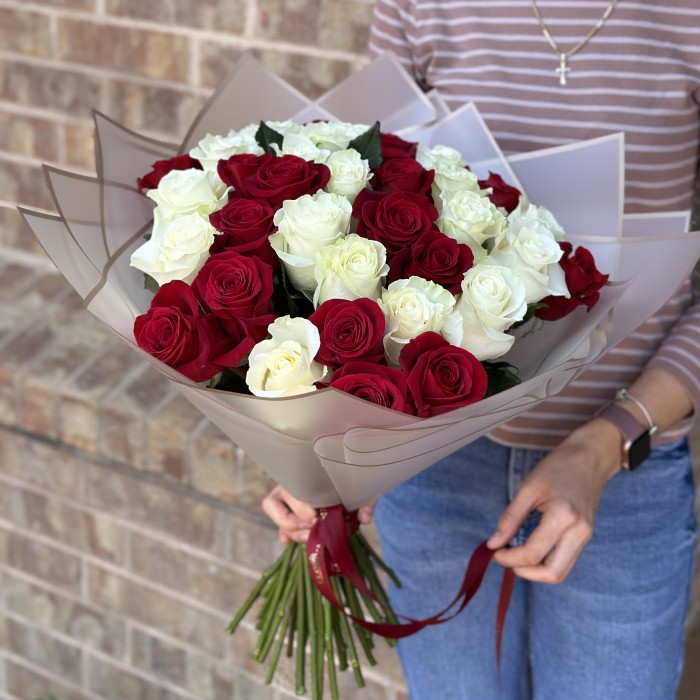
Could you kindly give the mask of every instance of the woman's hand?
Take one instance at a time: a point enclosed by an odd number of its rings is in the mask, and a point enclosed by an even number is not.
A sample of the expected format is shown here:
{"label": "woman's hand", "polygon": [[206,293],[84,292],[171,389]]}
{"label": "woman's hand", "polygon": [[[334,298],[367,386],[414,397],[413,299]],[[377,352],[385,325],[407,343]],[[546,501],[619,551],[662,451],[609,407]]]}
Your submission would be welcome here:
{"label": "woman's hand", "polygon": [[[310,505],[295,498],[283,487],[277,486],[262,500],[262,509],[279,528],[280,541],[285,545],[292,541],[304,542],[308,539],[310,530],[316,518],[316,510]],[[358,516],[361,524],[368,524],[371,520],[376,501],[359,509]]]}
{"label": "woman's hand", "polygon": [[[500,518],[497,529],[488,542],[490,549],[499,549],[493,560],[506,567],[512,568],[518,576],[534,581],[557,583],[563,581],[571,570],[583,548],[592,536],[596,511],[605,484],[620,469],[621,455],[620,434],[609,422],[599,419],[595,419],[576,431],[537,465]],[[515,535],[529,513],[536,510],[542,513],[541,522],[522,546],[502,549]]]}

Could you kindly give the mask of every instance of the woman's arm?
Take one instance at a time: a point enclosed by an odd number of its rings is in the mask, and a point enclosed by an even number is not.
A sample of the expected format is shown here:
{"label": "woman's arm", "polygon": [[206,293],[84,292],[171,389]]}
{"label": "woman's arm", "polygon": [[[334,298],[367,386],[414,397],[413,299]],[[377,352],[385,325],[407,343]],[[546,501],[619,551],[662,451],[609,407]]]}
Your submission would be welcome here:
{"label": "woman's arm", "polygon": [[[556,583],[563,581],[574,565],[581,551],[592,535],[595,515],[604,486],[621,468],[621,435],[612,424],[600,418],[595,418],[576,430],[556,448],[533,470],[501,517],[494,533],[487,544],[493,549],[499,549],[493,559],[504,566],[513,568],[518,575],[529,580]],[[669,372],[651,367],[644,371],[628,390],[645,405],[662,432],[690,414],[694,408],[690,396],[680,381]],[[542,512],[542,520],[523,546],[502,549],[515,535],[529,513],[535,510]],[[639,408],[630,400],[620,404],[644,424],[645,418]]]}

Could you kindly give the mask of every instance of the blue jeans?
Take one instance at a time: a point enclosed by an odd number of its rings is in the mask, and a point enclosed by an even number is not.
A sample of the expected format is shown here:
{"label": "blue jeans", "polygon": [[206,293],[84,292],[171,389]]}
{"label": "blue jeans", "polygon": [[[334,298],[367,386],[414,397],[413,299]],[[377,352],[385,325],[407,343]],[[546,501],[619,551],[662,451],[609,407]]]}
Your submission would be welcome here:
{"label": "blue jeans", "polygon": [[[564,583],[558,585],[534,584],[518,578],[505,627],[500,673],[495,659],[495,623],[502,568],[492,564],[480,590],[468,608],[451,622],[434,626],[399,642],[399,653],[412,700],[673,700],[682,667],[684,629],[695,549],[694,487],[687,441],[683,440],[655,448],[650,458],[633,473],[619,473],[606,485],[596,518],[594,535]],[[427,617],[442,609],[454,598],[472,549],[492,533],[500,515],[522,481],[543,456],[542,452],[509,449],[482,438],[428,469],[380,499],[375,515],[385,558],[403,582],[402,588],[389,591],[396,611],[414,617]],[[523,542],[536,523],[527,521],[518,536]]]}

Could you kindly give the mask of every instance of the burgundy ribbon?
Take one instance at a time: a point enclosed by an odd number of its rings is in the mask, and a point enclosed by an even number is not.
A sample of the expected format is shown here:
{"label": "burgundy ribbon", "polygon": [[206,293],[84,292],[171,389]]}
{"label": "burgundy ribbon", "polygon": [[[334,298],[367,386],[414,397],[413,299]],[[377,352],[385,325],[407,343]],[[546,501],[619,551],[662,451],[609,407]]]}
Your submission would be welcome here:
{"label": "burgundy ribbon", "polygon": [[[344,575],[355,588],[378,604],[382,605],[367,587],[355,564],[348,538],[360,527],[356,511],[349,512],[341,505],[318,509],[318,517],[311,530],[307,545],[307,562],[312,580],[319,591],[340,611],[362,627],[380,636],[397,639],[411,635],[430,625],[441,624],[458,615],[467,605],[479,589],[494,552],[483,542],[475,550],[469,560],[462,584],[454,600],[444,609],[431,617],[419,620],[401,615],[402,623],[380,623],[367,621],[349,614],[336,597],[330,580],[332,575]],[[500,666],[502,634],[516,576],[511,569],[505,569],[499,599],[496,624],[496,654]]]}

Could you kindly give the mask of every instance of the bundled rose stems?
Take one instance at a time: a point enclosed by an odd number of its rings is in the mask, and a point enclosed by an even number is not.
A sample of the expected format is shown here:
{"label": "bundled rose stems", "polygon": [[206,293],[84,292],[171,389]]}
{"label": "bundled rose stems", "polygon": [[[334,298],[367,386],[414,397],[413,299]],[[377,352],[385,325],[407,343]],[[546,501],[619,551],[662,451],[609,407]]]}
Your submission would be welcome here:
{"label": "bundled rose stems", "polygon": [[[90,178],[46,168],[59,216],[22,212],[44,248],[93,313],[171,380],[180,391],[294,496],[319,508],[307,546],[292,543],[263,576],[230,626],[231,633],[253,606],[258,612],[259,641],[253,655],[267,664],[270,683],[281,654],[296,658],[296,691],[321,697],[325,676],[332,696],[338,698],[337,671],[350,669],[362,686],[361,655],[373,663],[373,634],[393,640],[455,616],[475,594],[492,554],[483,544],[473,555],[453,605],[424,621],[393,613],[381,581],[392,574],[359,531],[356,509],[558,391],[661,307],[691,270],[700,252],[700,234],[687,234],[688,212],[644,216],[623,214],[624,152],[622,134],[506,158],[471,104],[450,113],[438,95],[421,93],[390,54],[379,58],[313,103],[246,55],[205,106],[179,147],[154,142],[96,114],[97,178]],[[495,627],[502,628],[512,576],[506,576]]]}

